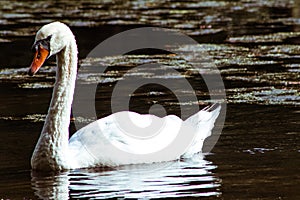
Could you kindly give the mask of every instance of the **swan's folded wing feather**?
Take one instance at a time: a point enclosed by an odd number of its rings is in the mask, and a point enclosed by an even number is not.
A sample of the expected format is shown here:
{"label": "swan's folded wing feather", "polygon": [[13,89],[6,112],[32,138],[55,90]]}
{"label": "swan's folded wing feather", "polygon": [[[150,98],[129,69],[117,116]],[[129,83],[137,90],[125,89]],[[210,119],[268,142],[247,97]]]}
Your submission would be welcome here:
{"label": "swan's folded wing feather", "polygon": [[[77,131],[71,138],[69,142],[70,151],[77,161],[76,165],[83,167],[89,167],[93,165],[115,166],[117,165],[141,163],[147,163],[165,161],[166,158],[145,157],[144,155],[154,153],[152,152],[163,148],[176,137],[176,132],[181,128],[182,120],[176,116],[170,115],[163,118],[160,118],[153,115],[143,115],[132,112],[119,112],[98,120]],[[178,158],[170,156],[169,160],[173,160]]]}
{"label": "swan's folded wing feather", "polygon": [[[137,113],[124,111],[125,112],[119,112],[98,120],[81,129],[72,136],[69,143],[70,150],[72,157],[76,158],[73,165],[77,168],[97,166],[115,166],[127,164],[149,163],[174,160],[179,158],[182,154],[186,157],[190,156],[201,151],[205,139],[209,136],[220,111],[220,106],[216,106],[213,110],[205,109],[200,111],[183,122],[178,116],[171,115],[161,118],[150,114],[142,115]],[[169,151],[160,151],[171,145],[180,132],[181,138],[187,140],[186,146],[181,147],[177,146]],[[183,154],[174,153],[171,150],[177,151],[179,149]],[[181,145],[181,141],[175,144]],[[158,156],[157,152],[163,152]]]}

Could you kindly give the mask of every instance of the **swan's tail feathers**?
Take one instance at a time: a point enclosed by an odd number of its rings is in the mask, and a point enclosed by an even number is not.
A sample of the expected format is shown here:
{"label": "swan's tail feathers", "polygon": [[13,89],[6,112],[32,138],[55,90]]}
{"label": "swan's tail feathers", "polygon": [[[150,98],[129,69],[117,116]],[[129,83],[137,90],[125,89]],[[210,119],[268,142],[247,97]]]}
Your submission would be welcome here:
{"label": "swan's tail feathers", "polygon": [[202,151],[203,143],[205,139],[211,135],[213,127],[214,127],[216,119],[218,118],[221,108],[221,106],[218,102],[214,104],[206,107],[197,113],[193,115],[184,121],[185,125],[190,126],[196,128],[196,134],[194,140],[188,149],[184,156],[184,157],[188,157],[191,155]]}
{"label": "swan's tail feathers", "polygon": [[215,103],[204,108],[202,110],[188,118],[184,122],[193,126],[193,127],[197,126],[195,127],[203,126],[203,124],[207,128],[208,126],[212,128],[209,128],[212,129],[214,125],[215,121],[219,115],[221,109],[221,105],[219,103]]}
{"label": "swan's tail feathers", "polygon": [[207,106],[200,111],[214,112],[212,111],[219,109],[220,112],[221,105],[218,103],[214,103],[214,104]]}

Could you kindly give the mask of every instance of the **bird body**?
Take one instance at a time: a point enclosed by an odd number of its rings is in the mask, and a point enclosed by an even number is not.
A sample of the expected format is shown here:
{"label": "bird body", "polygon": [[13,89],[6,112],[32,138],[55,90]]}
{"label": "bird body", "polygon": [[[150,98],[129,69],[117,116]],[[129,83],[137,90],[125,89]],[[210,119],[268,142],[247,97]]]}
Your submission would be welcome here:
{"label": "bird body", "polygon": [[[35,51],[35,56],[29,71],[29,75],[34,75],[43,64],[46,59],[53,55],[56,55],[57,65],[56,79],[49,108],[41,134],[37,143],[31,159],[31,165],[34,170],[49,171],[58,171],[79,168],[86,168],[104,166],[115,166],[129,164],[136,164],[169,161],[191,156],[196,153],[201,152],[204,140],[209,136],[220,111],[220,105],[214,105],[204,109],[184,121],[173,115],[169,115],[162,118],[149,114],[142,115],[131,111],[124,111],[112,114],[104,118],[98,120],[80,129],[69,140],[69,129],[71,108],[74,92],[77,73],[77,47],[75,38],[69,27],[62,23],[58,22],[54,22],[44,26],[37,32],[35,41],[33,48]],[[153,124],[160,125],[155,134],[147,138],[140,138],[136,137],[125,131],[128,129],[132,130],[132,125],[141,131],[151,131]],[[177,136],[180,132],[182,139],[187,141],[185,148],[178,148],[174,146],[168,149],[167,147],[174,142],[179,141]],[[121,120],[125,118],[132,119],[130,123]],[[158,156],[154,153],[158,151],[162,153]]]}

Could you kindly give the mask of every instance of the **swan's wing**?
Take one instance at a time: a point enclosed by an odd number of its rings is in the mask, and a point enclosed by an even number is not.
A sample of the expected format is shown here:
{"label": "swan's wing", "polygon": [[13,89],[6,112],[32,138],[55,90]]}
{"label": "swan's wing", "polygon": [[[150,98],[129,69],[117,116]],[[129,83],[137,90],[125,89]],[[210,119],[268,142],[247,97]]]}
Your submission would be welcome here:
{"label": "swan's wing", "polygon": [[[133,112],[119,112],[98,120],[77,131],[70,139],[69,144],[70,153],[74,159],[73,164],[72,165],[76,167],[88,167],[98,165],[112,166],[126,164],[146,163],[164,161],[177,159],[176,155],[167,155],[155,156],[154,153],[163,149],[176,138],[176,134],[180,129],[183,121],[179,118],[173,115],[169,115],[163,118],[160,118],[149,114],[143,115]],[[153,156],[144,156],[147,155],[153,155]]]}
{"label": "swan's wing", "polygon": [[132,112],[119,112],[98,120],[77,131],[71,138],[69,142],[69,147],[71,158],[72,168],[77,168],[101,166],[114,166],[128,164],[148,163],[175,160],[181,156],[188,157],[202,150],[204,140],[209,136],[220,111],[220,106],[214,105],[200,111],[183,122],[181,119],[173,115],[169,115],[163,118],[148,114],[144,115]]}
{"label": "swan's wing", "polygon": [[219,115],[221,109],[221,105],[219,104],[214,104],[206,107],[197,113],[193,115],[184,121],[185,125],[194,127],[196,130],[195,138],[185,154],[184,153],[184,157],[189,157],[196,153],[200,152],[202,151],[202,147],[205,139],[210,136],[216,120]]}

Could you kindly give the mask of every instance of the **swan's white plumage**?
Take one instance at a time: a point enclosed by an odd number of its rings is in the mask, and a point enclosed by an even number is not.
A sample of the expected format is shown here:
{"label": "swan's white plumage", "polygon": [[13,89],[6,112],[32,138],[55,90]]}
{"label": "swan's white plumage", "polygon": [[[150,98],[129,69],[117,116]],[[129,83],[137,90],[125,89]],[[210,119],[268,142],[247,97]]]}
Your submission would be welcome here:
{"label": "swan's white plumage", "polygon": [[[184,121],[173,115],[160,118],[153,115],[142,115],[128,111],[119,112],[98,120],[79,130],[68,140],[69,134],[68,130],[71,107],[75,85],[77,69],[77,48],[75,39],[70,29],[65,25],[59,22],[55,22],[44,26],[38,32],[36,36],[36,41],[43,39],[51,35],[50,46],[50,55],[56,54],[57,62],[57,69],[56,82],[53,91],[52,98],[45,123],[31,160],[32,168],[38,170],[60,170],[78,168],[83,168],[101,166],[115,166],[119,165],[158,162],[173,160],[177,159],[181,156],[189,157],[193,154],[201,151],[204,139],[211,135],[211,131],[218,116],[220,111],[220,105],[211,112],[206,109],[199,112]],[[176,134],[180,131],[186,131],[187,136],[192,137],[192,140],[187,147],[181,150],[181,154],[169,152],[164,153],[160,156],[151,156],[155,151],[163,149],[176,138]],[[127,122],[118,119],[128,119],[140,129],[137,130],[145,130],[155,123],[162,125],[155,131],[156,135],[139,137],[138,133],[125,132]]]}

